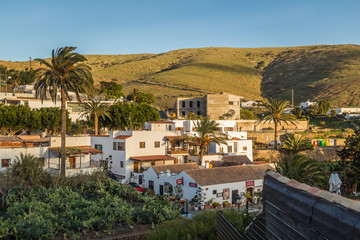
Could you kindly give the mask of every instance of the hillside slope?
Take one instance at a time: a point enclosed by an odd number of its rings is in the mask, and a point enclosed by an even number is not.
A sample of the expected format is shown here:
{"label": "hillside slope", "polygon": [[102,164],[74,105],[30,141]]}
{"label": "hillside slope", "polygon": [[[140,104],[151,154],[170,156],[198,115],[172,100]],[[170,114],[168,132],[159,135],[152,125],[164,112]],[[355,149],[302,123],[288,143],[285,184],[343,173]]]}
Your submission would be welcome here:
{"label": "hillside slope", "polygon": [[[271,96],[291,100],[291,88],[295,89],[295,103],[306,100],[312,100],[329,99],[333,106],[348,105],[360,105],[359,91],[360,85],[360,46],[350,45],[336,45],[334,46],[317,46],[274,48],[255,48],[251,49],[239,48],[214,48],[182,49],[160,54],[101,55],[87,55],[88,61],[92,68],[94,77],[97,82],[115,80],[124,85],[124,92],[128,93],[131,89],[137,88],[143,91],[153,93],[158,99],[157,103],[161,106],[173,106],[174,99],[179,96],[196,96],[222,91],[240,95],[246,99],[257,100]],[[18,68],[28,66],[28,62],[8,62],[0,61],[0,64],[6,65],[12,68]],[[32,62],[36,68],[39,64]]]}

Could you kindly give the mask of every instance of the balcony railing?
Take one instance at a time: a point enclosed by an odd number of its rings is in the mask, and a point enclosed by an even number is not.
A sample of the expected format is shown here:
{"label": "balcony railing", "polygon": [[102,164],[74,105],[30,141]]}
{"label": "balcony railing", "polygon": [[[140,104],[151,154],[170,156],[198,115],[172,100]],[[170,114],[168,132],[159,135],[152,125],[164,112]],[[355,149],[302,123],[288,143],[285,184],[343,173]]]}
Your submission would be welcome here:
{"label": "balcony railing", "polygon": [[168,148],[167,150],[168,154],[185,154],[189,153],[189,150],[187,148],[179,147],[171,147],[173,148]]}

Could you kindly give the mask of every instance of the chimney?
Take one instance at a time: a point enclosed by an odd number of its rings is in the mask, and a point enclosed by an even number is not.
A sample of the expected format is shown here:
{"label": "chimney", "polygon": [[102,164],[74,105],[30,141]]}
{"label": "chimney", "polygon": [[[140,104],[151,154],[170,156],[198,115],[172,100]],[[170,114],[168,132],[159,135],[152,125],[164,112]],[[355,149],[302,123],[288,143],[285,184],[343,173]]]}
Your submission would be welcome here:
{"label": "chimney", "polygon": [[169,177],[170,175],[171,177],[171,174],[169,170],[166,170],[165,173],[165,175]]}

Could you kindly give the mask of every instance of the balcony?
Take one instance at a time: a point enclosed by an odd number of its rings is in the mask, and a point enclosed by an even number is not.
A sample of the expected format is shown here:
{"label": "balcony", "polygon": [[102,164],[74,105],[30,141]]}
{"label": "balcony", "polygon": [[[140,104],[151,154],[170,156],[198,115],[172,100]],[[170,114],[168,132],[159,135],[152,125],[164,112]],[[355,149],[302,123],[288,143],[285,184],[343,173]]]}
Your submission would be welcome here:
{"label": "balcony", "polygon": [[171,147],[173,148],[168,148],[167,151],[168,154],[188,154],[189,152],[189,150],[185,148],[181,147]]}

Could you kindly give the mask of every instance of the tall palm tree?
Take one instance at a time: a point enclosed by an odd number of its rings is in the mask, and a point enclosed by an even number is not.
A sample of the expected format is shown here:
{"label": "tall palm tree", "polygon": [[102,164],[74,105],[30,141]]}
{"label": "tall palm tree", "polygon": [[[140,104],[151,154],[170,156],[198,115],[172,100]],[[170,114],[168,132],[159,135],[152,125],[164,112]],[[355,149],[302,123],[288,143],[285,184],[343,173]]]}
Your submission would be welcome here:
{"label": "tall palm tree", "polygon": [[61,159],[61,175],[65,177],[66,143],[66,100],[69,99],[69,92],[71,91],[75,93],[77,100],[81,102],[80,93],[91,93],[93,88],[93,80],[90,67],[82,62],[87,60],[85,57],[77,53],[73,52],[76,48],[74,47],[63,47],[52,51],[52,56],[49,62],[43,59],[34,59],[41,62],[39,63],[46,66],[40,70],[40,76],[35,86],[36,96],[41,98],[42,102],[47,96],[48,93],[53,101],[56,102],[57,93],[60,92],[61,108],[61,149],[60,153]]}
{"label": "tall palm tree", "polygon": [[210,120],[209,117],[205,117],[204,119],[196,121],[195,128],[197,135],[195,138],[195,142],[196,140],[200,145],[200,157],[199,162],[201,166],[205,150],[210,144],[210,142],[213,142],[219,145],[222,143],[227,144],[225,140],[227,139],[226,135],[223,133],[219,132],[220,128],[219,127],[219,123],[213,120]]}
{"label": "tall palm tree", "polygon": [[292,155],[302,151],[308,150],[312,150],[314,149],[314,145],[311,143],[310,139],[306,138],[305,137],[292,134],[287,136],[284,141],[284,145],[282,147],[283,149]]}
{"label": "tall palm tree", "polygon": [[269,111],[269,115],[265,116],[260,122],[265,122],[263,123],[269,122],[273,122],[274,124],[275,135],[274,138],[274,149],[278,149],[277,148],[278,128],[282,123],[289,124],[289,123],[294,124],[293,122],[294,120],[293,115],[285,113],[286,109],[290,105],[289,101],[278,99],[276,99],[270,98],[268,103],[266,105],[266,109]]}
{"label": "tall palm tree", "polygon": [[105,121],[105,117],[108,117],[111,121],[111,118],[109,112],[109,107],[107,104],[101,103],[99,102],[101,101],[91,101],[89,102],[84,102],[82,105],[83,109],[81,112],[81,117],[86,116],[87,116],[90,118],[92,116],[94,116],[94,123],[95,131],[95,135],[98,135],[98,123],[99,117],[102,117]]}

